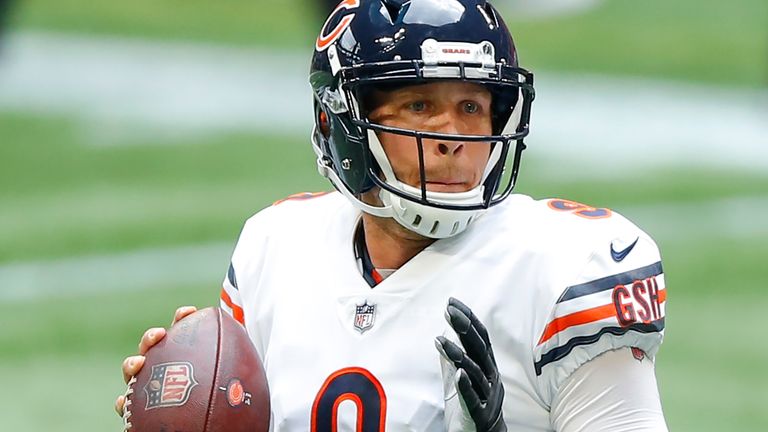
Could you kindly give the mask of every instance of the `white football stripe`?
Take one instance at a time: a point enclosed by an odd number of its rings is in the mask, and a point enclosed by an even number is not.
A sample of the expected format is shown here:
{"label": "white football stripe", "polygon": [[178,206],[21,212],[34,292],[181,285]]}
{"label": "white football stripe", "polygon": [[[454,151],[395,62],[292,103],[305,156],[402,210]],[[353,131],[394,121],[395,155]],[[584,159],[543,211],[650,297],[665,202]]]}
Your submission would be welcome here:
{"label": "white football stripe", "polygon": [[0,267],[0,302],[24,301],[47,297],[52,298],[105,292],[132,291],[153,288],[160,289],[193,285],[198,286],[208,284],[211,288],[211,298],[215,299],[219,292],[233,246],[224,242],[193,246],[133,251],[124,253],[5,264]]}

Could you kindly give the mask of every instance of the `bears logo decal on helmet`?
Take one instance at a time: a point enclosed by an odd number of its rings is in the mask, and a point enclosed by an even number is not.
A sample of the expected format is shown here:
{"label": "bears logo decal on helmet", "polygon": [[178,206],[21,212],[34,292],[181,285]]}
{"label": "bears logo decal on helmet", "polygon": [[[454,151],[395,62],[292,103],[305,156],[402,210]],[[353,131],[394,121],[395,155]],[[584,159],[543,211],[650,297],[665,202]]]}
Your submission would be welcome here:
{"label": "bears logo decal on helmet", "polygon": [[348,10],[357,8],[360,4],[359,0],[344,0],[333,11],[325,22],[317,39],[315,47],[318,52],[323,51],[339,38],[345,29],[348,28],[355,16],[354,12],[344,16],[338,24],[331,30],[326,31],[330,23],[342,9]]}

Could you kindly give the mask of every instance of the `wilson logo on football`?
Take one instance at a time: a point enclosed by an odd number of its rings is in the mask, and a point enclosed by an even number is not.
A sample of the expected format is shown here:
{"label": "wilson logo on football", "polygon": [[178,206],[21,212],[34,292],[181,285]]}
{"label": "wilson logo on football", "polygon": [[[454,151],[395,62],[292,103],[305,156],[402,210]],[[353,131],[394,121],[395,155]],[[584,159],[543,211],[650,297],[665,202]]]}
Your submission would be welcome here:
{"label": "wilson logo on football", "polygon": [[315,47],[317,51],[323,51],[340,37],[343,32],[347,29],[355,17],[353,12],[342,17],[340,21],[332,29],[328,29],[330,24],[338,15],[342,9],[347,10],[355,9],[360,5],[359,0],[344,0],[339,4],[329,16],[322,28],[320,34],[317,39]]}
{"label": "wilson logo on football", "polygon": [[194,378],[193,367],[191,363],[187,362],[174,362],[172,363],[165,363],[152,366],[151,376],[149,381],[144,388],[147,395],[147,404],[146,409],[176,406],[180,406],[185,404],[189,398],[192,389],[198,384]]}

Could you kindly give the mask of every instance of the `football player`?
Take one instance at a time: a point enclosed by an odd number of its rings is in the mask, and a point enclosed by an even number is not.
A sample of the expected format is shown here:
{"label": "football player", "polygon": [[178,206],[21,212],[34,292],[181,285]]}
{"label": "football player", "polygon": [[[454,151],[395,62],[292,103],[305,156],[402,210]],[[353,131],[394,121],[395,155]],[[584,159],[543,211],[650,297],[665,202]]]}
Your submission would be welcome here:
{"label": "football player", "polygon": [[[511,192],[518,173],[534,95],[532,74],[519,66],[515,45],[500,14],[486,0],[343,0],[330,15],[316,41],[310,70],[315,124],[312,139],[319,171],[336,187],[334,193],[294,195],[258,213],[245,223],[221,291],[221,306],[243,324],[264,361],[271,393],[273,429],[279,431],[665,431],[653,360],[663,336],[666,292],[658,248],[650,237],[618,213],[563,199],[537,200]],[[140,355],[166,334],[161,327],[147,331],[140,344]],[[122,367],[126,380],[141,368],[144,356],[128,357]],[[175,319],[195,310],[182,307]],[[123,396],[115,404],[122,413]]]}

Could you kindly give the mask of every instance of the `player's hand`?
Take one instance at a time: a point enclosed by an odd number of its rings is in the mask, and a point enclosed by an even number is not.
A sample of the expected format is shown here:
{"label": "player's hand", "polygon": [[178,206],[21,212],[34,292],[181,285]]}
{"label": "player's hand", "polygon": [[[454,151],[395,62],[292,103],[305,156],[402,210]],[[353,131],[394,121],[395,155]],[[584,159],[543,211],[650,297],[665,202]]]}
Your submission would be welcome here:
{"label": "player's hand", "polygon": [[441,359],[445,396],[445,408],[446,424],[449,432],[469,431],[486,432],[506,432],[507,428],[503,420],[502,409],[504,391],[486,328],[467,306],[451,297],[446,310],[446,318],[452,328],[456,333],[463,348],[442,336],[437,337],[436,346],[441,355]]}
{"label": "player's hand", "polygon": [[[138,346],[138,355],[130,356],[125,358],[122,364],[123,378],[127,385],[133,376],[137,375],[143,366],[145,361],[145,355],[148,350],[159,342],[166,334],[166,329],[161,327],[149,328],[143,335]],[[195,312],[197,308],[193,306],[184,306],[177,309],[173,319],[171,326],[183,318]],[[119,416],[123,416],[126,398],[126,394],[119,395],[115,402],[115,409]]]}

